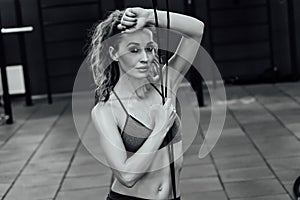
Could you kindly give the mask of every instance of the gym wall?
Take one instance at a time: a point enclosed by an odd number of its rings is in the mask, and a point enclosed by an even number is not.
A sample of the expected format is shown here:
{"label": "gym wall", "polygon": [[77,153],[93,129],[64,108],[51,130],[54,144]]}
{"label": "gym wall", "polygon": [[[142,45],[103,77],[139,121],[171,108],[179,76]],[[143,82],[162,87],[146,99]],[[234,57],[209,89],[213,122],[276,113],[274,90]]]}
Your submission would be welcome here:
{"label": "gym wall", "polygon": [[[289,35],[287,21],[287,6],[286,1],[278,0],[193,0],[193,15],[202,20],[206,23],[203,45],[211,54],[216,62],[225,80],[256,80],[258,76],[267,79],[276,75],[276,81],[285,80],[290,76],[292,71],[290,62]],[[148,8],[152,7],[151,0],[142,1],[138,0],[118,0],[112,1],[94,0],[21,0],[24,25],[34,25],[34,32],[26,34],[26,45],[31,85],[33,94],[42,94],[46,92],[44,67],[44,62],[48,63],[51,86],[53,93],[71,92],[75,75],[85,55],[85,44],[87,44],[87,35],[93,23],[107,15],[108,11],[130,6],[142,6]],[[18,43],[16,34],[4,37],[7,65],[13,65],[20,64],[20,59]],[[15,16],[13,0],[1,0],[0,5],[2,16],[2,23],[4,27],[15,26]],[[187,1],[183,0],[175,0],[170,2],[170,10],[185,14]],[[300,14],[296,12],[296,35],[300,35]],[[300,1],[294,0],[296,10],[300,10]],[[159,1],[159,9],[165,9],[164,1]],[[300,48],[300,40],[298,36],[296,45]],[[45,47],[46,57],[43,57],[43,47]],[[300,60],[300,54],[298,50],[298,60]],[[43,15],[40,19],[39,11]],[[273,69],[278,69],[275,74]]]}

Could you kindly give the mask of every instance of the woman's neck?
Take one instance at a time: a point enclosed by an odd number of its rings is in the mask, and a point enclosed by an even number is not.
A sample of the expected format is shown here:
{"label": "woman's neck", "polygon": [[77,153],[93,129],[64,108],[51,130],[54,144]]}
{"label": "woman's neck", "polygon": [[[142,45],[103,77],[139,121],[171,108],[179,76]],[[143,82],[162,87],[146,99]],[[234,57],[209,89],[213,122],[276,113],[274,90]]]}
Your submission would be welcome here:
{"label": "woman's neck", "polygon": [[149,82],[147,79],[138,79],[131,76],[125,73],[121,73],[120,76],[120,78],[117,83],[115,87],[115,90],[117,90],[121,96],[126,97],[137,97],[141,98],[141,96],[145,95],[146,90],[147,91],[146,87],[147,89]]}

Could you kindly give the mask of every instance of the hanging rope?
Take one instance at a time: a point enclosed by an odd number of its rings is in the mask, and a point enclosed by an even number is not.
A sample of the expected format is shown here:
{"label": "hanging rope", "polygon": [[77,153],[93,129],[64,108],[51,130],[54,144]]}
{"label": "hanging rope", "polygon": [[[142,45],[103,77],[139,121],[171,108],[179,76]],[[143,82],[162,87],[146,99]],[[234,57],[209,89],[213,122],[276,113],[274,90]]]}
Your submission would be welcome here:
{"label": "hanging rope", "polygon": [[[173,148],[173,144],[171,142],[172,138],[171,134],[168,134],[168,142],[169,140],[168,150],[171,162],[170,165],[171,179],[172,183],[173,193],[174,198],[176,198],[176,190],[175,173],[174,160],[174,156],[173,152],[174,152]],[[165,94],[167,98],[168,91],[167,93],[168,79],[168,72],[169,66],[168,68],[169,61],[168,63],[169,57],[169,50],[168,52],[169,46],[169,32],[168,30],[167,33],[167,42],[166,59],[166,70],[165,87]],[[169,6],[169,2],[170,1],[166,0],[167,14],[167,29],[169,30],[170,28],[170,19]]]}
{"label": "hanging rope", "polygon": [[[169,131],[168,135],[167,133],[168,141],[168,151],[170,162],[170,169],[171,175],[172,189],[174,198],[176,198],[176,191],[175,172],[173,150],[173,144],[171,144],[172,136]],[[159,74],[160,72],[161,82],[161,90],[163,94],[162,97],[163,105],[165,102],[165,97],[167,97],[168,74],[168,62],[169,54],[168,50],[169,44],[169,32],[167,32],[167,42],[166,61],[166,70],[165,85],[163,82],[162,67],[158,68],[160,69]],[[157,10],[157,2],[156,0],[152,0],[154,11],[155,19],[155,23],[156,27],[159,27],[158,21]],[[169,8],[169,4],[168,0],[166,0],[167,12],[167,29],[170,29],[170,21]],[[161,63],[161,53],[160,49],[158,49],[158,53],[159,59],[160,65]],[[158,45],[159,43],[159,33],[158,35]]]}
{"label": "hanging rope", "polygon": [[300,175],[295,181],[293,187],[293,191],[296,199],[299,199],[300,197]]}
{"label": "hanging rope", "polygon": [[[169,32],[168,30],[167,32],[167,44],[166,59],[166,71],[165,86],[165,96],[167,99],[167,95],[168,91],[167,93],[168,77],[168,67],[169,61],[168,63],[169,55],[169,50],[168,52],[169,46]],[[166,0],[167,16],[167,29],[169,30],[170,28],[170,21],[169,6],[169,2],[170,1]]]}
{"label": "hanging rope", "polygon": [[[164,105],[165,101],[165,97],[163,83],[162,70],[161,63],[162,65],[161,54],[161,49],[158,48],[158,53],[159,69],[159,74],[161,78],[160,77],[161,84],[162,98],[162,102]],[[155,21],[155,26],[158,27],[159,27],[157,11],[157,0],[152,0],[153,7],[154,11]],[[158,29],[157,36],[157,40],[159,46],[160,41],[159,40],[159,31]]]}

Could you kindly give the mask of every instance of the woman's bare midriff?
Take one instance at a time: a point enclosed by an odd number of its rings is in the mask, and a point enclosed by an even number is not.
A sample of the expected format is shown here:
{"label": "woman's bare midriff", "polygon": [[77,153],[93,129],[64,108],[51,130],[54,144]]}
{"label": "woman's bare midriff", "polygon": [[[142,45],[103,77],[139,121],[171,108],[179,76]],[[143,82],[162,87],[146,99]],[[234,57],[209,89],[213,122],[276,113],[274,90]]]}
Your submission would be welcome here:
{"label": "woman's bare midriff", "polygon": [[[171,176],[170,172],[168,150],[168,145],[158,151],[156,155],[150,168],[146,174],[139,179],[133,187],[129,188],[120,183],[116,178],[111,188],[115,192],[127,195],[132,196],[148,199],[166,199],[173,198]],[[175,162],[174,167],[175,165],[176,195],[178,198],[180,195],[179,181],[180,173],[182,166],[183,159],[182,156],[182,143],[181,141],[174,144],[174,159],[179,158]],[[163,168],[159,168],[159,166],[166,166]],[[154,171],[153,169],[159,169]]]}

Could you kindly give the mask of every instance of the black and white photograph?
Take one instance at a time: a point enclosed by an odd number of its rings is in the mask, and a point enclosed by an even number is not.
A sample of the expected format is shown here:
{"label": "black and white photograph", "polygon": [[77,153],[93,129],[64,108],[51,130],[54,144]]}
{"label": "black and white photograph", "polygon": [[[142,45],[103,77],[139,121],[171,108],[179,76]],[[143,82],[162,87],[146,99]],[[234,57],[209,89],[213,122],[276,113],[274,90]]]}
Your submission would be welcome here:
{"label": "black and white photograph", "polygon": [[300,200],[300,12],[300,0],[70,0],[0,0],[0,200]]}

